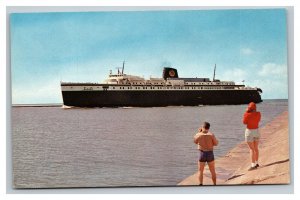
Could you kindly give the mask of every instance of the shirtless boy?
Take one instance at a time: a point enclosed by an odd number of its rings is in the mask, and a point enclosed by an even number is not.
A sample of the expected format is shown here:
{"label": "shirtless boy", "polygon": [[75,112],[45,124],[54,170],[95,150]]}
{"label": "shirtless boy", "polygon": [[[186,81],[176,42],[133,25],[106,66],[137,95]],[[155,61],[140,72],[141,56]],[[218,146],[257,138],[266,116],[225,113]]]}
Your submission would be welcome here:
{"label": "shirtless boy", "polygon": [[218,141],[214,135],[213,133],[209,132],[210,126],[209,122],[204,122],[202,128],[200,128],[198,133],[194,136],[194,143],[199,145],[198,146],[199,152],[200,154],[198,164],[199,175],[199,179],[200,185],[203,185],[203,174],[204,168],[206,163],[208,163],[209,169],[211,173],[213,184],[216,185],[216,176],[214,158],[213,147],[218,145]]}

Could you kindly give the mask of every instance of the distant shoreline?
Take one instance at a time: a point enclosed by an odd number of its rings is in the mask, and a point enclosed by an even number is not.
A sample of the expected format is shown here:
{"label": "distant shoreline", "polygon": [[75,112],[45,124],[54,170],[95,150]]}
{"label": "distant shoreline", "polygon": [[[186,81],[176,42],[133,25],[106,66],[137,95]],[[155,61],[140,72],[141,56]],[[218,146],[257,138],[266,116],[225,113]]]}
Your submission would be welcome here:
{"label": "distant shoreline", "polygon": [[12,107],[60,107],[64,105],[62,103],[58,103],[56,104],[12,104]]}
{"label": "distant shoreline", "polygon": [[[12,104],[12,107],[59,107],[63,106],[63,103],[47,103],[43,104]],[[288,99],[263,99],[263,101],[288,101]]]}

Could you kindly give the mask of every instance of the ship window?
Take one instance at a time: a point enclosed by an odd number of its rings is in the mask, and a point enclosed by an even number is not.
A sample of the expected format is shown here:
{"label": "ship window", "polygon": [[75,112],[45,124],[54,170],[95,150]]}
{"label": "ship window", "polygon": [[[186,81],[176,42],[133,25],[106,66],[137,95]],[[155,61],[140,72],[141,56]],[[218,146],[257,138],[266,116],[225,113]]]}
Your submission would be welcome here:
{"label": "ship window", "polygon": [[115,87],[112,88],[115,89]]}

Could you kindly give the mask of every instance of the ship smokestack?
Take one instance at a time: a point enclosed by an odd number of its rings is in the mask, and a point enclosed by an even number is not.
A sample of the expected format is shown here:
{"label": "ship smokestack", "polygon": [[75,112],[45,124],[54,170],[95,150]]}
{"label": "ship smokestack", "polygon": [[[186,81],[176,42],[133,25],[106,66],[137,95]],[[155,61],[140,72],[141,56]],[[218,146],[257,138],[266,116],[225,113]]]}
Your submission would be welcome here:
{"label": "ship smokestack", "polygon": [[163,77],[166,81],[167,78],[178,78],[178,76],[177,69],[173,68],[165,67],[163,70]]}

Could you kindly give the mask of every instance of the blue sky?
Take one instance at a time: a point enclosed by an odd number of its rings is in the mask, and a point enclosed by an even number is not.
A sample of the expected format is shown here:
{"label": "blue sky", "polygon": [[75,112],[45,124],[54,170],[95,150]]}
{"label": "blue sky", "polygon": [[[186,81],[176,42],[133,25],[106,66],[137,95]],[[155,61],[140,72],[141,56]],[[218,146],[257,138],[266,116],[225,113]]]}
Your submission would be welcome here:
{"label": "blue sky", "polygon": [[282,9],[252,9],[250,10],[211,10],[177,11],[144,11],[91,12],[35,13],[18,13],[10,15],[12,98],[12,104],[57,103],[62,103],[60,88],[60,81],[87,82],[102,82],[107,76],[111,69],[115,71],[116,67],[120,67],[125,59],[125,73],[130,74],[144,76],[144,78],[155,77],[161,77],[163,66],[172,66],[177,68],[180,77],[207,77],[212,78],[214,65],[217,64],[216,78],[223,80],[234,80],[237,84],[244,80],[246,85],[263,88],[262,99],[288,98],[286,11]]}

